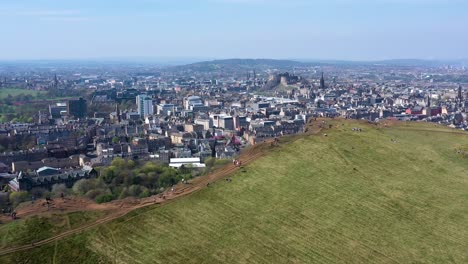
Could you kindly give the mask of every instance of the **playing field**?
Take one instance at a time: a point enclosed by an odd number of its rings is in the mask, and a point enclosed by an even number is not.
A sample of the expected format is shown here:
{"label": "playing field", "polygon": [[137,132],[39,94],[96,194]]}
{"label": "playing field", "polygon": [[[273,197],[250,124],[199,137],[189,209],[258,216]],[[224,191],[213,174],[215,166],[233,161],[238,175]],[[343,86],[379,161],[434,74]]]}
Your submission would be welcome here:
{"label": "playing field", "polygon": [[[265,156],[232,175],[232,182],[220,181],[199,192],[164,205],[145,208],[110,223],[72,237],[34,249],[0,257],[0,263],[308,263],[468,263],[468,134],[428,124],[400,124],[387,127],[349,121],[334,120],[330,122],[334,127],[317,135],[305,136],[291,143],[281,145]],[[353,127],[362,128],[362,132],[352,131]]]}
{"label": "playing field", "polygon": [[2,99],[8,97],[8,95],[10,95],[14,97],[20,95],[28,95],[37,96],[38,94],[45,93],[45,91],[38,91],[25,89],[15,88],[0,88],[0,99]]}

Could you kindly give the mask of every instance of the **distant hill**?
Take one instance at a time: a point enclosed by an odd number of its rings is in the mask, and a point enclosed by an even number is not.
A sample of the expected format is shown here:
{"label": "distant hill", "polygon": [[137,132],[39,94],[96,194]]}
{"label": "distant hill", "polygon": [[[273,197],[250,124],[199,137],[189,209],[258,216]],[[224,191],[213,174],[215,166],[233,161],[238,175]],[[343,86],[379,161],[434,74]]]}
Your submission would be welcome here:
{"label": "distant hill", "polygon": [[466,65],[466,60],[434,60],[412,59],[399,59],[387,60],[365,61],[328,60],[287,60],[265,59],[225,59],[221,60],[203,61],[184,65],[180,65],[166,68],[166,70],[172,71],[191,72],[208,72],[221,70],[225,72],[238,72],[244,70],[260,70],[275,69],[281,71],[290,71],[294,68],[299,67],[328,66],[343,66],[347,67],[362,66],[400,67],[436,67],[446,65]]}
{"label": "distant hill", "polygon": [[432,60],[412,59],[394,59],[392,60],[373,61],[372,63],[375,64],[381,64],[391,66],[439,66],[447,63],[449,62],[445,62],[436,60]]}
{"label": "distant hill", "polygon": [[446,65],[463,65],[467,64],[467,60],[436,60],[414,59],[391,59],[387,60],[380,60],[358,61],[334,60],[304,60],[305,63],[315,64],[330,65],[355,66],[382,66],[405,67],[415,66],[430,67]]}
{"label": "distant hill", "polygon": [[[362,121],[334,119],[327,122],[320,133],[280,139],[279,146],[265,146],[268,154],[230,175],[231,181],[219,181],[197,192],[161,206],[157,205],[133,212],[121,218],[54,243],[0,257],[0,263],[64,263],[464,263],[468,263],[468,182],[466,172],[468,168],[468,133],[426,123],[387,123],[379,126]],[[9,245],[8,241],[24,241],[20,234],[28,234],[22,225],[29,220],[19,220],[0,227],[0,233],[5,247]],[[53,223],[36,219],[40,225],[32,231],[45,232],[55,225],[69,226],[72,220],[60,222],[54,219]],[[317,131],[323,122],[319,121],[308,127],[308,131]]]}
{"label": "distant hill", "polygon": [[227,59],[221,60],[206,61],[183,65],[169,68],[172,70],[187,71],[199,71],[197,72],[222,70],[227,71],[243,69],[250,70],[256,69],[261,70],[270,69],[287,70],[291,69],[295,67],[301,67],[317,65],[321,65],[321,63],[312,63],[289,60],[260,59]]}

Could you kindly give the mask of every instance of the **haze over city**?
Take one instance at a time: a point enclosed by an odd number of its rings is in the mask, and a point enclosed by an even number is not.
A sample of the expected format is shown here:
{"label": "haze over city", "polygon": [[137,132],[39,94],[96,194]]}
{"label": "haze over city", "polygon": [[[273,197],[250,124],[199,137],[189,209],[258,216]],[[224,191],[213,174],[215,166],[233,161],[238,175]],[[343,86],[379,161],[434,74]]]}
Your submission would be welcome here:
{"label": "haze over city", "polygon": [[379,0],[375,1],[367,0],[350,1],[344,0],[317,1],[297,0],[284,1],[276,0],[212,0],[190,1],[139,0],[93,1],[26,0],[22,1],[3,1],[0,7],[0,34],[3,40],[0,44],[0,60],[145,58],[185,59],[190,58],[208,59],[231,58],[320,59],[365,60],[399,59],[404,58],[433,59],[466,59],[468,55],[468,37],[466,33],[468,2],[460,0]]}

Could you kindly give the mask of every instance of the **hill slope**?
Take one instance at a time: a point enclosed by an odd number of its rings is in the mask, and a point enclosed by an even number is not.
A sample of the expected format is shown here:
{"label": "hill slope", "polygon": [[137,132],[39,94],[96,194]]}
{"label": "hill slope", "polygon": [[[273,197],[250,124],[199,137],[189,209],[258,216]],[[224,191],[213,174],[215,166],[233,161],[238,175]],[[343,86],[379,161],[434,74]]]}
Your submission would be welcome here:
{"label": "hill slope", "polygon": [[[283,144],[269,155],[259,159],[234,175],[232,183],[222,181],[190,196],[165,205],[145,208],[105,225],[59,242],[28,251],[0,257],[0,263],[95,263],[99,262],[138,263],[420,263],[468,263],[468,257],[468,161],[460,150],[468,151],[468,138],[466,133],[437,127],[431,124],[398,124],[387,128],[350,121],[330,121],[333,127],[324,132],[328,135],[305,136],[289,144]],[[362,128],[362,132],[351,131],[353,127]]]}
{"label": "hill slope", "polygon": [[226,72],[237,71],[243,69],[247,71],[250,71],[254,69],[258,71],[260,70],[273,69],[286,70],[290,70],[296,67],[301,67],[315,65],[323,65],[320,63],[307,63],[289,60],[260,59],[227,59],[223,60],[219,60],[207,61],[199,62],[191,64],[178,66],[170,68],[170,70],[184,71],[207,72],[222,70]]}

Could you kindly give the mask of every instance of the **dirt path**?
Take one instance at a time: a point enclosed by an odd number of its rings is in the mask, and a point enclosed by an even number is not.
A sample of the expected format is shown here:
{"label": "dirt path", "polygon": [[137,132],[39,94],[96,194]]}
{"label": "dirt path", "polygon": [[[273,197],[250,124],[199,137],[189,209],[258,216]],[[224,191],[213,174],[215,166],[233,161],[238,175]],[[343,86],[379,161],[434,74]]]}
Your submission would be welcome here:
{"label": "dirt path", "polygon": [[[53,210],[47,210],[47,207],[39,206],[40,210],[36,211],[38,206],[28,207],[18,211],[18,216],[23,217],[45,213],[81,211],[90,210],[112,210],[110,214],[91,223],[85,224],[81,226],[64,232],[46,239],[25,245],[6,248],[0,250],[0,255],[3,255],[30,249],[44,245],[90,229],[121,217],[137,209],[156,204],[164,205],[169,203],[180,197],[192,194],[204,188],[208,185],[226,177],[237,170],[243,169],[230,164],[208,175],[195,178],[187,184],[180,183],[174,187],[174,191],[169,191],[150,197],[142,199],[130,199],[118,201],[100,205],[92,203],[90,200],[82,199],[64,201],[60,204],[55,204]],[[248,164],[264,155],[273,148],[271,144],[274,140],[268,140],[249,149],[244,153],[242,153],[240,159],[243,166]],[[59,205],[70,207],[67,209],[57,209]]]}
{"label": "dirt path", "polygon": [[[112,203],[102,204],[97,204],[93,201],[89,199],[82,197],[65,197],[64,199],[60,198],[55,198],[48,207],[45,199],[41,199],[37,200],[33,203],[24,204],[18,208],[15,209],[19,218],[26,218],[35,215],[46,215],[68,213],[79,211],[112,211],[118,209],[118,205]],[[0,220],[3,224],[11,221],[11,218],[3,215],[4,216],[0,216]]]}

